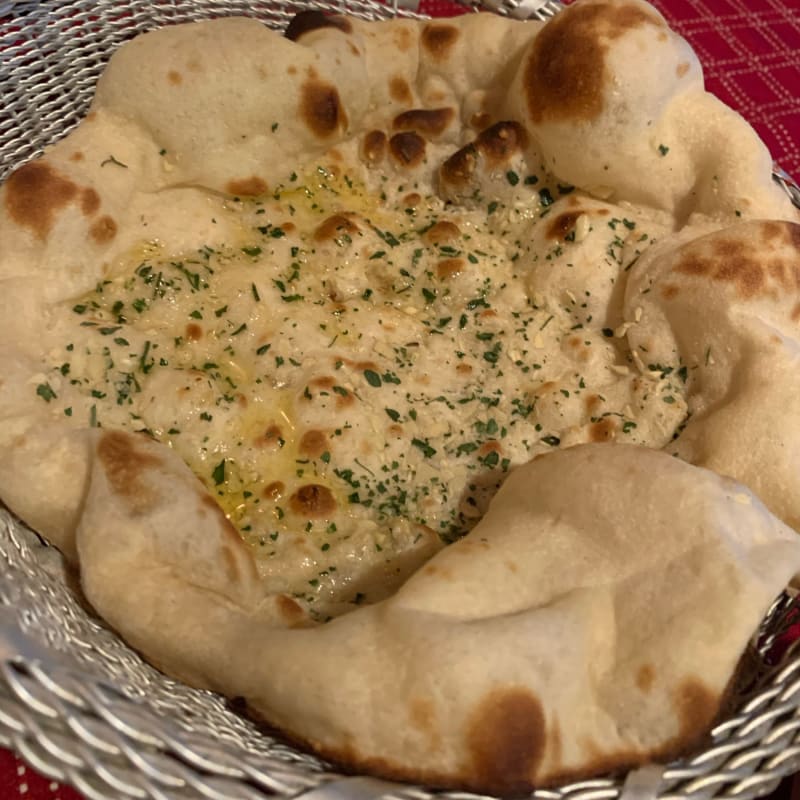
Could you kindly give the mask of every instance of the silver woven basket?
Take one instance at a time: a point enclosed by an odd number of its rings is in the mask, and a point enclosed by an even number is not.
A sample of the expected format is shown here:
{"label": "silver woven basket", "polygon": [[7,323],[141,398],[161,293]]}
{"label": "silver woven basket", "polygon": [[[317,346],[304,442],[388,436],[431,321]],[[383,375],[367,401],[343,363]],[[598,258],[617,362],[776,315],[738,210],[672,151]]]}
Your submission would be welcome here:
{"label": "silver woven basket", "polygon": [[[191,689],[159,674],[83,608],[59,554],[0,507],[0,745],[13,748],[39,772],[74,786],[88,798],[209,798],[213,800],[247,800],[274,796],[310,800],[375,800],[382,798],[470,800],[477,796],[459,792],[445,792],[340,774],[329,765],[264,733],[215,695]],[[209,17],[248,14],[280,29],[302,8],[343,11],[366,18],[413,16],[413,0],[395,0],[393,7],[368,0],[301,0],[287,4],[273,0],[163,0],[0,2],[0,179],[67,132],[85,113],[95,82],[109,54],[124,41],[150,28]],[[800,658],[789,650],[776,658],[776,646],[797,610],[786,594],[775,602],[750,650],[750,688],[735,714],[714,729],[708,747],[694,757],[612,778],[599,779],[532,794],[538,800],[644,800],[648,798],[753,798],[772,792],[782,777],[800,769]],[[546,18],[560,11],[556,0],[484,0],[483,6],[508,16]],[[784,172],[775,177],[800,208],[800,190]]]}

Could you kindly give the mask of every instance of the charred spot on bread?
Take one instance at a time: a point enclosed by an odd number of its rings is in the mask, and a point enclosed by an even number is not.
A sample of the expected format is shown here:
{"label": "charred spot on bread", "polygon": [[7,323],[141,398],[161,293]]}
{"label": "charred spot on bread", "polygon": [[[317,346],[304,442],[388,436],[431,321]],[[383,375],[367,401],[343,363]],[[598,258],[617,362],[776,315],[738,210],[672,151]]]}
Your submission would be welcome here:
{"label": "charred spot on bread", "polygon": [[330,489],[320,484],[308,484],[301,487],[292,494],[289,500],[289,504],[292,511],[300,516],[307,518],[325,518],[334,512],[338,506]]}
{"label": "charred spot on bread", "polygon": [[520,152],[527,146],[528,138],[524,129],[518,122],[512,120],[498,122],[478,134],[474,141],[461,148],[443,162],[439,172],[440,182],[457,190],[462,190],[470,185],[480,168],[490,171],[498,169],[509,162],[513,156]]}
{"label": "charred spot on bread", "polygon": [[442,746],[442,736],[435,702],[433,698],[424,696],[412,696],[408,702],[408,711],[409,723],[418,730],[426,737],[429,747],[434,751],[440,750]]}
{"label": "charred spot on bread", "polygon": [[347,127],[347,118],[337,90],[334,86],[319,79],[311,78],[301,86],[300,118],[307,128],[319,139],[327,139]]}
{"label": "charred spot on bread", "polygon": [[185,336],[188,341],[199,341],[202,337],[204,332],[202,327],[197,323],[193,322],[187,324],[185,328]]}
{"label": "charred spot on bread", "polygon": [[99,194],[92,188],[85,188],[81,191],[80,198],[80,204],[82,213],[87,216],[91,216],[99,210],[101,202]]}
{"label": "charred spot on bread", "polygon": [[660,293],[663,299],[668,300],[672,300],[676,298],[681,292],[680,288],[673,284],[665,284],[660,288]]}
{"label": "charred spot on bread", "polygon": [[389,93],[391,98],[396,101],[407,105],[413,103],[413,95],[410,87],[407,81],[402,76],[393,76],[389,82]]}
{"label": "charred spot on bread", "polygon": [[655,668],[650,664],[642,664],[636,672],[636,685],[643,693],[648,693],[652,690],[656,676]]}
{"label": "charred spot on bread", "polygon": [[316,429],[312,429],[305,432],[302,436],[299,443],[299,451],[302,455],[317,458],[323,454],[326,450],[328,445],[328,437],[323,431]]}
{"label": "charred spot on bread", "polygon": [[528,688],[511,686],[496,688],[484,696],[471,713],[465,742],[471,757],[472,784],[476,786],[493,787],[493,791],[505,794],[514,794],[529,791],[533,784],[547,745],[546,722],[541,702]]}
{"label": "charred spot on bread", "polygon": [[447,220],[437,220],[423,235],[424,241],[429,244],[438,244],[457,241],[461,237],[462,233],[459,227],[454,223]]}
{"label": "charred spot on bread", "polygon": [[350,368],[360,372],[368,370],[378,371],[379,367],[373,360],[355,360],[347,358],[336,359]]}
{"label": "charred spot on bread", "polygon": [[512,120],[498,122],[481,132],[475,140],[475,147],[486,158],[488,165],[495,166],[507,162],[511,156],[525,149],[528,142],[528,136],[523,126],[517,122]]}
{"label": "charred spot on bread", "polygon": [[589,122],[599,117],[604,110],[604,97],[609,81],[606,58],[610,42],[632,30],[646,25],[663,27],[664,23],[653,13],[637,5],[592,2],[573,5],[550,21],[536,38],[524,67],[524,88],[529,116],[535,122]]}
{"label": "charred spot on bread", "polygon": [[315,378],[311,379],[310,384],[313,387],[319,388],[327,390],[332,389],[336,382],[334,378],[330,376],[322,376]]}
{"label": "charred spot on bread", "polygon": [[436,275],[441,280],[447,280],[463,272],[466,267],[466,262],[461,258],[447,258],[439,261],[436,266]]}
{"label": "charred spot on bread", "polygon": [[285,484],[281,481],[272,481],[263,488],[261,492],[262,496],[266,499],[275,500],[280,499],[286,489]]}
{"label": "charred spot on bread", "polygon": [[439,177],[445,183],[456,188],[463,188],[469,185],[481,162],[490,170],[497,169],[509,162],[514,155],[524,150],[528,142],[528,135],[522,125],[512,120],[506,120],[494,124],[479,133],[474,140],[451,155],[442,165],[439,171]]}
{"label": "charred spot on bread", "polygon": [[285,444],[284,434],[280,426],[274,423],[266,427],[262,433],[257,438],[255,442],[258,446],[270,449],[280,449]]}
{"label": "charred spot on bread", "polygon": [[113,240],[117,232],[117,224],[113,218],[108,215],[104,215],[95,221],[89,229],[89,234],[95,243],[99,245],[106,244]]}
{"label": "charred spot on bread", "polygon": [[[679,249],[671,267],[673,275],[683,275],[729,286],[741,300],[749,300],[765,297],[777,298],[800,294],[800,262],[793,255],[797,248],[795,242],[800,242],[800,225],[779,221],[754,221],[741,224],[732,229],[697,239]],[[678,296],[681,287],[669,282],[661,284],[660,293],[666,300]]]}
{"label": "charred spot on bread", "polygon": [[335,402],[337,409],[344,409],[352,406],[356,403],[355,397],[352,392],[341,386],[341,389],[336,392],[336,398]]}
{"label": "charred spot on bread", "polygon": [[52,228],[56,215],[77,197],[79,190],[76,184],[58,172],[43,159],[26,164],[11,174],[5,185],[5,207],[11,219],[21,226],[30,230],[40,239],[44,239]]}
{"label": "charred spot on bread", "polygon": [[144,479],[145,474],[164,465],[162,459],[152,453],[137,447],[136,435],[117,431],[102,432],[96,447],[97,458],[102,466],[110,486],[115,495],[123,501],[133,515],[140,515],[150,511],[158,501],[153,489]]}
{"label": "charred spot on bread", "polygon": [[788,242],[795,250],[800,251],[800,224],[788,222],[783,222]]}
{"label": "charred spot on bread", "polygon": [[761,238],[767,245],[784,242],[794,249],[800,250],[800,224],[786,221],[768,220],[759,222]]}
{"label": "charred spot on bread", "polygon": [[422,163],[425,157],[426,147],[425,140],[415,132],[402,132],[392,136],[389,141],[389,150],[391,155],[398,164],[403,167],[414,167]]}
{"label": "charred spot on bread", "polygon": [[477,451],[479,455],[484,457],[490,453],[494,453],[503,454],[503,448],[499,441],[495,440],[488,440],[482,444]]}
{"label": "charred spot on bread", "polygon": [[476,130],[480,131],[485,129],[491,125],[491,118],[490,114],[484,111],[475,112],[470,118],[469,123],[470,127]]}
{"label": "charred spot on bread", "polygon": [[327,14],[317,10],[306,10],[298,13],[291,19],[284,33],[285,37],[292,41],[298,41],[303,35],[312,31],[328,28],[336,29],[346,34],[352,33],[352,25],[349,19],[341,15]]}
{"label": "charred spot on bread", "polygon": [[701,678],[694,676],[688,676],[679,682],[672,696],[673,708],[680,724],[678,736],[671,746],[676,749],[692,744],[705,735],[719,711],[722,700],[722,696],[711,689]]}
{"label": "charred spot on bread", "polygon": [[285,594],[278,594],[276,597],[276,606],[281,617],[288,627],[294,627],[306,622],[308,618],[307,614],[301,605],[293,598]]}
{"label": "charred spot on bread", "polygon": [[314,231],[313,237],[315,241],[320,242],[333,241],[339,243],[345,237],[351,237],[361,232],[358,226],[349,216],[342,214],[334,214],[321,223]]}
{"label": "charred spot on bread", "polygon": [[560,214],[552,220],[547,227],[546,234],[546,238],[553,240],[565,240],[568,235],[574,231],[577,220],[582,213],[580,210],[573,212],[567,212]]}
{"label": "charred spot on bread", "polygon": [[441,135],[447,128],[455,117],[455,112],[453,108],[445,107],[433,109],[413,109],[403,112],[395,117],[392,124],[393,129],[397,131],[415,131],[429,137],[435,137]]}
{"label": "charred spot on bread", "polygon": [[371,165],[376,164],[383,160],[387,147],[387,137],[385,133],[379,130],[374,130],[367,133],[362,140],[361,150],[361,154],[364,161]]}
{"label": "charred spot on bread", "polygon": [[393,30],[393,41],[397,48],[401,52],[407,52],[411,49],[414,40],[411,32],[408,27],[398,27]]}
{"label": "charred spot on bread", "polygon": [[615,437],[617,429],[617,423],[610,417],[606,417],[590,424],[590,440],[593,442],[605,442],[612,441]]}
{"label": "charred spot on bread", "polygon": [[463,186],[468,184],[471,180],[477,168],[477,150],[474,144],[468,144],[457,151],[444,162],[440,170],[440,176],[443,181],[456,186]]}
{"label": "charred spot on bread", "polygon": [[747,299],[762,293],[766,286],[768,273],[761,261],[747,245],[736,239],[724,239],[714,241],[711,254],[706,254],[704,247],[701,253],[697,253],[693,248],[680,259],[674,267],[674,272],[697,277],[705,277],[715,281],[730,284],[740,297]]}
{"label": "charred spot on bread", "polygon": [[460,36],[459,29],[450,24],[432,23],[425,26],[422,31],[420,39],[422,47],[435,61],[443,60],[447,57]]}
{"label": "charred spot on bread", "polygon": [[235,196],[250,197],[257,197],[265,194],[268,190],[268,185],[264,180],[257,176],[250,176],[252,177],[231,180],[226,185],[226,191],[230,194]]}

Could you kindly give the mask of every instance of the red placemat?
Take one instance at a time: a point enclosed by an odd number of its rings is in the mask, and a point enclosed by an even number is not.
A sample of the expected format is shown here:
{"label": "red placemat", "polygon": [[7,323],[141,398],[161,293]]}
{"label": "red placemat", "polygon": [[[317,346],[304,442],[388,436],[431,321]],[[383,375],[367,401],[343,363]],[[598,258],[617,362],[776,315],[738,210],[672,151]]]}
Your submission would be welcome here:
{"label": "red placemat", "polygon": [[39,775],[30,767],[26,765],[11,752],[4,750],[0,750],[0,799],[5,800],[16,800],[21,797],[27,800],[81,800],[80,795],[73,790]]}
{"label": "red placemat", "polygon": [[770,150],[776,162],[795,177],[800,176],[800,0],[654,0],[654,4],[693,47],[704,68],[707,89],[744,116],[755,128]]}
{"label": "red placemat", "polygon": [[[656,0],[652,0],[672,26],[688,40],[697,53],[704,67],[707,88],[740,113],[753,125],[769,148],[775,161],[795,177],[800,177],[800,0]],[[10,752],[0,750],[0,798],[4,800],[21,797],[31,800],[81,800],[77,793],[35,773]],[[451,16],[464,10],[449,0],[421,0],[420,11],[433,16]]]}

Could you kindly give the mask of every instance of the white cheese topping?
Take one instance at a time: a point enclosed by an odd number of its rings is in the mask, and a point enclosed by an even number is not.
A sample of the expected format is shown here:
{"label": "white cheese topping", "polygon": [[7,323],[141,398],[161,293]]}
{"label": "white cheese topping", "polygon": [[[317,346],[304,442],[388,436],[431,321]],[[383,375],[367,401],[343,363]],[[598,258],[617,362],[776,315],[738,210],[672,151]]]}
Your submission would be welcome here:
{"label": "white cheese topping", "polygon": [[[548,183],[514,179],[510,207],[527,212],[501,216],[503,207],[455,208],[410,182],[313,166],[263,200],[211,198],[208,204],[210,242],[191,250],[172,248],[167,240],[145,240],[114,263],[97,289],[54,312],[64,347],[36,384],[40,397],[78,424],[142,430],[176,450],[205,484],[257,555],[263,576],[275,591],[289,591],[322,617],[383,597],[441,545],[468,532],[510,469],[553,447],[613,439],[659,447],[667,442],[685,417],[684,376],[627,350],[624,334],[638,322],[615,319],[628,259],[648,245],[659,224]],[[54,397],[43,398],[41,386],[49,386]]]}

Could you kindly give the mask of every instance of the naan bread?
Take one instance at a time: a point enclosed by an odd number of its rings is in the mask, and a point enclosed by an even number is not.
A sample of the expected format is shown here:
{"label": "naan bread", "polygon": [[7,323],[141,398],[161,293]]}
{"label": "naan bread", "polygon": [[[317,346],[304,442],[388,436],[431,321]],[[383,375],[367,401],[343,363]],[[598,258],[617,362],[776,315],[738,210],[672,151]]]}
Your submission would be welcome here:
{"label": "naan bread", "polygon": [[711,214],[740,212],[746,215],[797,218],[785,200],[776,193],[770,179],[771,160],[767,150],[740,116],[704,90],[700,64],[686,41],[670,31],[664,18],[646,2],[607,2],[596,0],[571,6],[568,14],[558,15],[530,45],[507,98],[515,118],[525,119],[549,167],[563,179],[605,197],[643,203],[673,212],[681,225],[692,212]]}
{"label": "naan bread", "polygon": [[448,21],[370,23],[336,16],[300,15],[283,38],[254,21],[235,18],[164,29],[138,37],[111,58],[86,121],[41,158],[16,170],[0,190],[0,364],[0,498],[77,566],[87,599],[129,642],[168,673],[246,700],[255,714],[323,754],[377,775],[509,793],[681,753],[709,730],[749,636],[774,597],[800,567],[792,444],[798,213],[770,177],[768,152],[744,121],[704,91],[696,57],[653,8],[635,0],[582,0],[546,25],[475,14]]}
{"label": "naan bread", "polygon": [[674,247],[667,243],[648,252],[635,267],[627,284],[626,307],[640,309],[641,324],[627,332],[632,349],[645,352],[664,369],[686,374],[689,417],[678,438],[667,450],[683,459],[736,479],[751,487],[775,514],[796,529],[800,529],[798,441],[794,422],[800,412],[798,325],[800,318],[800,225],[762,221],[744,222]]}
{"label": "naan bread", "polygon": [[265,595],[254,575],[253,556],[186,468],[169,450],[130,434],[99,432],[92,437],[93,469],[77,538],[83,588],[92,605],[131,643],[169,673],[246,700],[252,712],[320,752],[362,770],[396,778],[504,794],[677,755],[698,743],[719,711],[740,654],[774,596],[800,567],[800,540],[741,485],[649,448],[612,444],[584,445],[543,456],[513,472],[495,497],[488,513],[470,534],[435,556],[390,598],[315,627],[284,628],[284,599]]}

